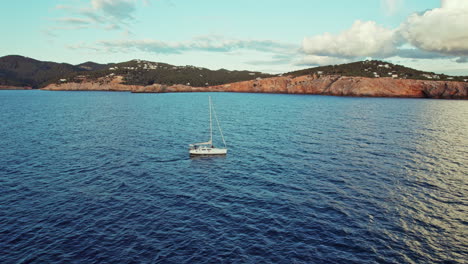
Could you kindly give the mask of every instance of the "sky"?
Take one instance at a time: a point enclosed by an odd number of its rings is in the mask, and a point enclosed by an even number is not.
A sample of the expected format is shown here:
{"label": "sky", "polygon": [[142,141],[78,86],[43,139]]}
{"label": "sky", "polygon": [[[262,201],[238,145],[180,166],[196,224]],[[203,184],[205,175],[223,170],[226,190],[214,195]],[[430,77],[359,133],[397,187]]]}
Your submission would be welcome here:
{"label": "sky", "polygon": [[216,0],[2,0],[0,4],[1,15],[0,20],[0,56],[11,55],[21,55],[40,60],[77,64],[89,61],[101,63],[120,62],[137,59],[180,65],[192,65],[212,69],[247,70],[271,73],[280,73],[322,65],[338,64],[369,59],[378,59],[422,70],[453,75],[468,75],[468,0],[259,0],[255,1],[239,0],[234,1]]}

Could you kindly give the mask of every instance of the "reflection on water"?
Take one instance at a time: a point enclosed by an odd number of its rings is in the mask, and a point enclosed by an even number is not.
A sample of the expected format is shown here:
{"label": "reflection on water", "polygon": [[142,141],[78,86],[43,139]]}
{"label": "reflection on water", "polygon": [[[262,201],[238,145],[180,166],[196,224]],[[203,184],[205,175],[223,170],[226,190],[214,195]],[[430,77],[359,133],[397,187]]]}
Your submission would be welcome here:
{"label": "reflection on water", "polygon": [[211,162],[215,159],[226,159],[226,156],[228,155],[189,155],[190,159],[195,161],[199,160]]}
{"label": "reflection on water", "polygon": [[467,213],[468,101],[367,98],[347,98],[318,96],[212,93],[229,150],[228,156],[204,157],[189,157],[187,145],[207,136],[207,94],[145,94],[85,92],[0,91],[0,98],[0,232],[5,239],[0,244],[0,263],[32,262],[37,263],[90,262],[221,263],[464,263],[467,253]]}

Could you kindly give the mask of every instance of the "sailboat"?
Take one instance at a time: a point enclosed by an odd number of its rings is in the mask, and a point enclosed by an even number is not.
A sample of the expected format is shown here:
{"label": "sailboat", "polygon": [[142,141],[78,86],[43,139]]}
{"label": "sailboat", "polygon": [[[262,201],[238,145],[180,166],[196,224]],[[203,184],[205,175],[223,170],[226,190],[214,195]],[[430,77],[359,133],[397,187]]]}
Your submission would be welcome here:
{"label": "sailboat", "polygon": [[[189,147],[189,152],[191,156],[200,155],[227,155],[227,148],[221,128],[210,96],[209,97],[209,106],[210,128],[210,139],[206,142],[190,144]],[[213,145],[213,133],[212,116],[214,116],[225,148],[218,148]]]}

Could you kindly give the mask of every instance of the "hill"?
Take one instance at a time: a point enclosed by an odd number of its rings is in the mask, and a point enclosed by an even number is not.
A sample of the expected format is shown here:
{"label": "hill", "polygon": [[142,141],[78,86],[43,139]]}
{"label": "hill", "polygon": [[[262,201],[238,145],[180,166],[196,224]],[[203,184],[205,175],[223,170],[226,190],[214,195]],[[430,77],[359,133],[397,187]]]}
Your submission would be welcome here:
{"label": "hill", "polygon": [[21,56],[13,55],[0,57],[0,86],[16,86],[38,88],[44,87],[52,83],[80,82],[84,80],[91,81],[99,81],[106,77],[110,77],[118,75],[124,77],[124,84],[133,85],[150,85],[155,83],[167,85],[182,84],[187,85],[198,86],[217,85],[260,78],[272,77],[273,75],[258,72],[244,71],[231,71],[223,69],[214,71],[204,68],[192,66],[176,66],[164,63],[153,62],[141,60],[135,60],[119,63],[100,64],[92,62],[87,62],[77,65],[73,65],[64,63],[44,62]]}
{"label": "hill", "polygon": [[110,65],[106,68],[101,70],[77,74],[70,76],[70,81],[79,81],[83,79],[90,80],[95,80],[106,76],[110,77],[116,75],[124,77],[124,83],[130,85],[151,85],[156,83],[166,85],[183,84],[193,86],[203,86],[224,84],[228,83],[255,79],[260,78],[272,77],[273,75],[258,72],[242,71],[232,71],[221,69],[216,71],[190,65],[184,66],[177,66],[164,63],[154,62],[142,60],[131,60],[133,61],[124,62]]}
{"label": "hill", "polygon": [[421,71],[403,66],[382,61],[376,60],[365,60],[367,61],[362,61],[338,65],[332,65],[316,67],[287,73],[285,75],[299,76],[312,74],[323,75],[335,75],[357,77],[379,78],[384,77],[392,77],[398,79],[431,80],[456,81],[463,81],[468,78],[467,76],[451,76],[443,74],[437,74],[433,72],[429,72]]}
{"label": "hill", "polygon": [[76,65],[79,68],[84,70],[91,71],[101,70],[105,69],[111,65],[114,65],[112,64],[101,64],[89,61],[87,62]]}
{"label": "hill", "polygon": [[54,80],[60,78],[60,76],[82,71],[79,67],[74,66],[70,64],[39,61],[31,58],[15,55],[0,57],[0,85],[9,86],[20,86],[36,88],[42,87]]}
{"label": "hill", "polygon": [[[164,63],[141,60],[134,60],[118,63],[101,64],[90,61],[76,65],[64,63],[46,62],[15,55],[0,57],[0,86],[41,88],[51,84],[91,82],[100,83],[107,82],[117,76],[122,76],[122,84],[144,86],[158,84],[169,86],[179,84],[197,87],[202,87],[274,77],[274,75],[257,72],[247,71],[212,70],[205,68],[188,65],[184,66],[177,66]],[[390,77],[397,79],[432,80],[449,81],[467,81],[468,77],[447,75],[421,71],[395,64],[376,60],[367,60],[347,64],[323,66],[290,72],[282,75],[294,77],[308,75],[326,76],[330,75],[373,78]]]}

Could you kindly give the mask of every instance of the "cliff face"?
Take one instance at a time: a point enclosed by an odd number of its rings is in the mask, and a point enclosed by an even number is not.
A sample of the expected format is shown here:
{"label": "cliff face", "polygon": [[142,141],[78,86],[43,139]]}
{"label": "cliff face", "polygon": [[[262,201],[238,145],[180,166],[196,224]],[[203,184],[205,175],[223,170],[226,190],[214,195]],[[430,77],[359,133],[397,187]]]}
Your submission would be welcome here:
{"label": "cliff face", "polygon": [[131,91],[137,88],[131,85],[126,85],[122,84],[122,76],[118,76],[110,80],[108,79],[101,79],[95,82],[87,81],[82,82],[78,83],[73,82],[57,84],[50,84],[41,90],[62,91]]}
{"label": "cliff face", "polygon": [[260,93],[312,94],[343,96],[388,97],[431,98],[464,99],[468,99],[468,83],[464,82],[412,80],[406,79],[378,78],[354,77],[350,77],[330,75],[324,76],[306,75],[304,76],[294,77],[286,76],[239,82],[217,86],[201,87],[194,87],[182,85],[167,86],[158,84],[147,86],[123,85],[121,76],[113,79],[114,80],[104,83],[91,83],[87,82],[81,83],[69,83],[57,85],[50,85],[43,89],[47,90],[80,90],[131,91],[137,93],[193,92],[235,92]]}
{"label": "cliff face", "polygon": [[33,87],[23,86],[14,86],[4,85],[0,85],[0,90],[31,90],[32,88]]}
{"label": "cliff face", "polygon": [[[260,93],[311,94],[345,96],[384,97],[434,98],[468,99],[468,83],[460,82],[430,81],[402,79],[382,78],[349,77],[328,75],[330,76],[316,76],[306,75],[293,78],[289,77],[277,77],[258,80],[240,82],[216,86],[204,87],[191,87],[187,86],[173,87],[159,87],[153,86],[149,87],[145,87],[144,92],[198,92],[202,91],[211,92],[235,92]],[[132,92],[140,92],[137,89]]]}

